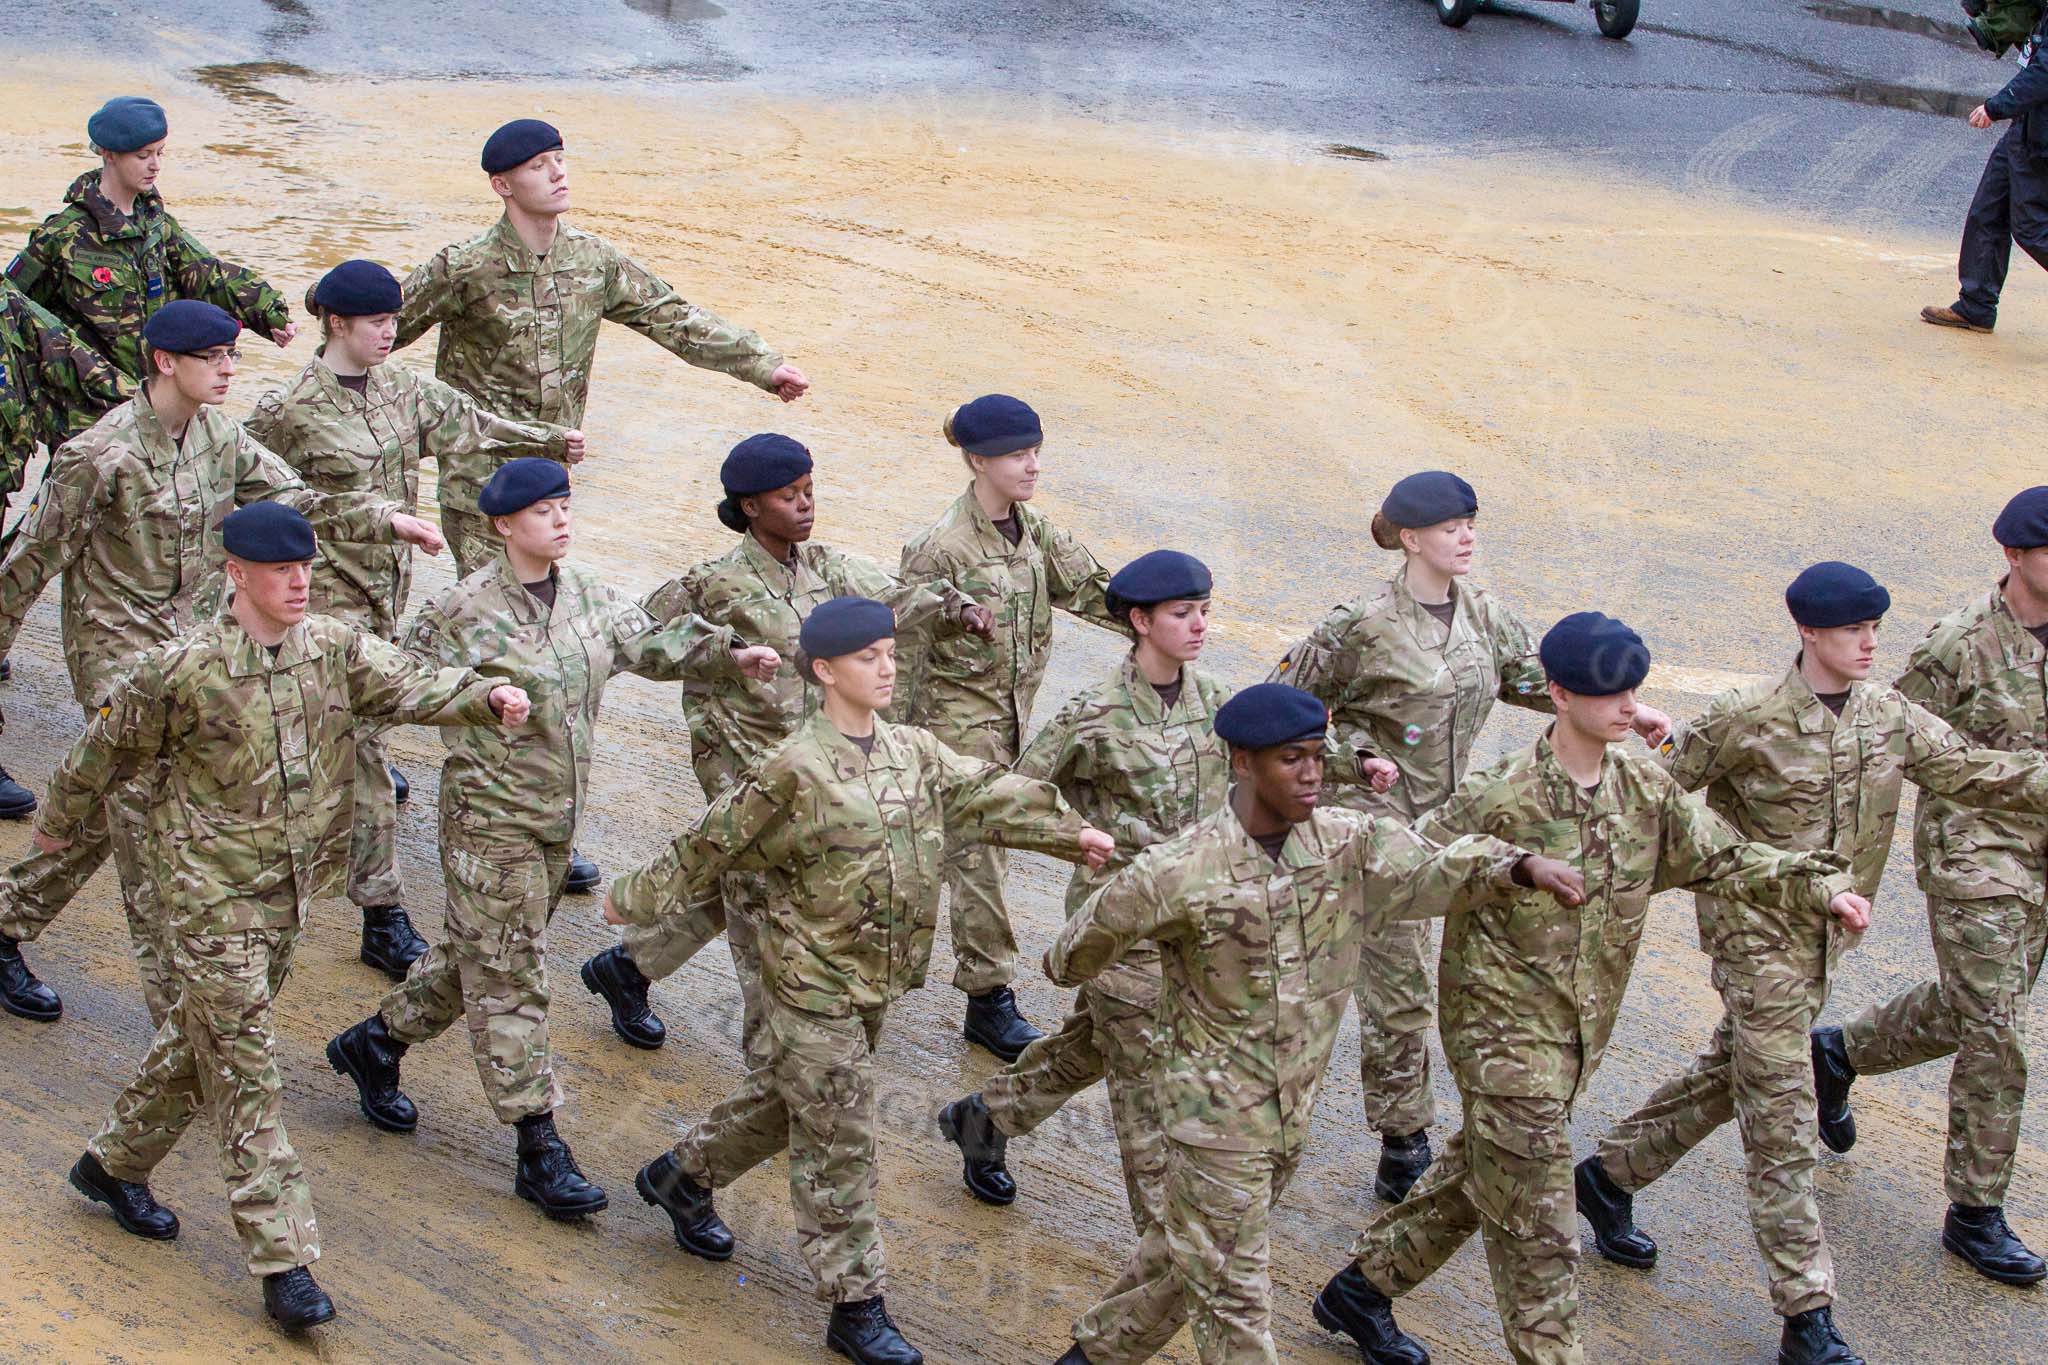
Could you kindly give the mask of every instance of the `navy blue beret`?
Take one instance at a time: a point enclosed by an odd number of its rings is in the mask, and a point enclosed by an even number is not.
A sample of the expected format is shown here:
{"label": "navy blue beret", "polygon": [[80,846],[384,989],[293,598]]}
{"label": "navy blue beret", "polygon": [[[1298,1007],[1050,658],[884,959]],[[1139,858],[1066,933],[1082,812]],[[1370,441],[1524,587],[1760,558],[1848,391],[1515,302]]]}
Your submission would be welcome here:
{"label": "navy blue beret", "polygon": [[154,101],[143,97],[125,96],[110,99],[88,119],[87,135],[93,145],[106,152],[125,153],[132,152],[166,137],[168,129],[165,111]]}
{"label": "navy blue beret", "polygon": [[522,510],[542,500],[570,496],[570,486],[566,467],[550,458],[524,457],[505,462],[492,475],[478,497],[478,509],[487,516],[507,516]]}
{"label": "navy blue beret", "polygon": [[734,531],[745,531],[750,523],[738,504],[740,498],[786,487],[813,470],[813,460],[807,448],[790,437],[770,432],[748,437],[732,448],[721,468],[720,481],[728,496],[716,508],[720,521]]}
{"label": "navy blue beret", "polygon": [[895,635],[893,613],[885,603],[864,597],[842,596],[821,603],[810,612],[801,625],[799,639],[800,648],[810,659],[830,659],[862,650],[877,641]]}
{"label": "navy blue beret", "polygon": [[564,147],[562,135],[551,125],[538,119],[519,119],[504,124],[487,139],[481,155],[481,166],[488,174],[498,174],[519,167],[542,153]]}
{"label": "navy blue beret", "polygon": [[1146,606],[1173,600],[1207,598],[1213,589],[1209,568],[1193,556],[1175,550],[1155,550],[1139,557],[1118,570],[1110,579],[1107,588],[1110,597],[1130,606]]}
{"label": "navy blue beret", "polygon": [[1639,635],[1620,621],[1598,612],[1579,612],[1564,617],[1545,635],[1539,650],[1540,661],[1550,681],[1572,693],[1594,697],[1611,695],[1637,687],[1646,678],[1650,663],[1649,650]]}
{"label": "navy blue beret", "polygon": [[1320,738],[1326,730],[1329,714],[1323,703],[1311,694],[1285,684],[1259,682],[1236,693],[1214,714],[1214,732],[1231,746],[1247,749],[1267,748],[1312,737]]}
{"label": "navy blue beret", "polygon": [[1459,476],[1443,471],[1426,471],[1407,476],[1396,483],[1383,502],[1380,514],[1395,527],[1412,529],[1432,526],[1448,520],[1476,515],[1478,503],[1473,488]]}
{"label": "navy blue beret", "polygon": [[955,410],[946,427],[947,438],[954,445],[971,454],[991,457],[1011,454],[1042,444],[1043,435],[1039,417],[1029,405],[1016,398],[1000,394],[991,394],[977,398]]}
{"label": "navy blue beret", "polygon": [[1833,628],[1881,618],[1890,609],[1891,599],[1888,591],[1864,570],[1843,562],[1827,561],[1812,565],[1800,573],[1786,590],[1785,598],[1789,612],[1797,624],[1814,628]]}
{"label": "navy blue beret", "polygon": [[164,305],[148,317],[142,328],[142,339],[157,350],[172,353],[189,354],[235,343],[241,329],[237,320],[214,304],[194,299],[176,299]]}
{"label": "navy blue beret", "polygon": [[1994,523],[1993,532],[1995,540],[2002,546],[2022,550],[2038,548],[2048,544],[2048,486],[2036,486],[2019,493],[2008,503]]}
{"label": "navy blue beret", "polygon": [[276,563],[309,561],[316,557],[315,535],[309,521],[296,509],[274,502],[258,502],[236,508],[223,519],[222,532],[226,552],[236,558],[257,563]]}
{"label": "navy blue beret", "polygon": [[399,312],[404,304],[399,280],[385,267],[369,260],[351,259],[341,263],[325,274],[315,287],[311,300],[323,309],[342,316],[355,317]]}

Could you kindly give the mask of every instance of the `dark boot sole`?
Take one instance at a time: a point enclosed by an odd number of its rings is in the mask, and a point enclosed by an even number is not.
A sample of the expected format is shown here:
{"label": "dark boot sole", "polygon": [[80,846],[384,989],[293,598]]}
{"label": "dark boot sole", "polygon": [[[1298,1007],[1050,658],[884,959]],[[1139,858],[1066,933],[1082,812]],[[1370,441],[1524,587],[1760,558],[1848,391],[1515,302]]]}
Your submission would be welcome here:
{"label": "dark boot sole", "polygon": [[1029,1046],[1030,1042],[1013,1049],[1003,1046],[986,1034],[970,1026],[963,1027],[962,1036],[973,1045],[981,1047],[1007,1064],[1015,1062]]}
{"label": "dark boot sole", "polygon": [[43,1023],[55,1022],[62,1017],[62,1003],[60,999],[55,1009],[47,1011],[25,1007],[8,998],[0,997],[0,1009],[13,1016],[34,1022]]}
{"label": "dark boot sole", "polygon": [[381,973],[394,983],[401,983],[407,978],[411,964],[397,965],[396,960],[373,955],[367,952],[359,950],[359,962]]}
{"label": "dark boot sole", "polygon": [[602,884],[603,878],[601,872],[598,877],[590,879],[582,879],[571,876],[565,879],[564,886],[565,893],[574,894],[588,894],[595,891]]}
{"label": "dark boot sole", "polygon": [[290,1336],[295,1336],[313,1327],[319,1326],[333,1321],[337,1315],[336,1310],[330,1306],[325,1313],[289,1321],[267,1314],[281,1333]]}
{"label": "dark boot sole", "polygon": [[1654,1270],[1658,1258],[1654,1253],[1646,1258],[1636,1254],[1624,1252],[1601,1240],[1596,1233],[1593,1239],[1597,1254],[1607,1261],[1628,1268],[1640,1271]]}
{"label": "dark boot sole", "polygon": [[25,806],[19,806],[0,808],[0,820],[18,821],[27,819],[37,811],[37,803],[32,801]]}
{"label": "dark boot sole", "polygon": [[610,997],[603,989],[592,966],[592,962],[587,960],[582,966],[579,975],[587,990],[605,1003],[610,1013],[613,1030],[619,1038],[630,1046],[643,1050],[652,1051],[661,1049],[665,1042],[666,1034],[657,1039],[635,1037],[622,1026],[616,1009],[612,1004]]}
{"label": "dark boot sole", "polygon": [[1398,1205],[1403,1202],[1420,1178],[1419,1172],[1416,1177],[1410,1180],[1405,1187],[1398,1190],[1384,1179],[1376,1177],[1374,1190],[1377,1197],[1388,1204]]}
{"label": "dark boot sole", "polygon": [[1017,1195],[1014,1187],[1006,1193],[988,1188],[978,1183],[972,1173],[962,1146],[958,1125],[950,1116],[947,1110],[942,1110],[938,1118],[938,1125],[943,1136],[961,1150],[963,1159],[962,1178],[963,1184],[972,1197],[978,1201],[994,1207],[1007,1207],[1014,1204]]}
{"label": "dark boot sole", "polygon": [[[679,1248],[693,1255],[711,1262],[722,1262],[730,1259],[737,1248],[707,1248],[701,1244],[689,1240],[681,1230],[675,1230],[675,1238]],[[635,1176],[635,1189],[644,1202],[668,1215],[668,1210],[658,1200],[643,1170]]]}
{"label": "dark boot sole", "polygon": [[[853,1347],[845,1343],[837,1336],[828,1332],[826,1339],[826,1344],[829,1349],[836,1354],[857,1362],[864,1358],[857,1353]],[[922,1362],[922,1355],[920,1354],[915,1358]]]}
{"label": "dark boot sole", "polygon": [[1831,1136],[1823,1126],[1819,1131],[1822,1143],[1828,1150],[1838,1155],[1845,1154],[1856,1146],[1857,1137],[1853,1122],[1853,1114],[1845,1119],[1849,1130],[1839,1137]]}
{"label": "dark boot sole", "polygon": [[1944,1248],[1961,1259],[1980,1275],[1995,1282],[2018,1287],[2028,1287],[2039,1283],[2048,1276],[2048,1270],[2030,1275],[2019,1275],[1998,1271],[1988,1267],[1965,1252],[1945,1229],[1941,1238]]}
{"label": "dark boot sole", "polygon": [[326,1056],[332,1070],[350,1080],[357,1087],[359,1110],[368,1121],[381,1130],[398,1134],[409,1134],[417,1130],[417,1117],[410,1123],[399,1123],[379,1116],[370,1109],[363,1097],[364,1082],[340,1047],[337,1040],[330,1040],[326,1049]]}
{"label": "dark boot sole", "polygon": [[594,1203],[569,1207],[546,1204],[529,1183],[522,1179],[515,1178],[515,1193],[520,1197],[536,1205],[543,1214],[552,1220],[560,1222],[572,1222],[608,1209],[608,1197],[601,1194]]}
{"label": "dark boot sole", "polygon": [[[1392,1358],[1359,1342],[1326,1306],[1323,1294],[1319,1291],[1312,1305],[1312,1318],[1327,1331],[1353,1342],[1368,1365],[1386,1365]],[[1425,1349],[1420,1357],[1425,1364],[1430,1360]]]}
{"label": "dark boot sole", "polygon": [[146,1240],[171,1241],[178,1236],[179,1227],[175,1220],[169,1228],[164,1230],[139,1227],[127,1220],[107,1198],[79,1179],[74,1171],[68,1178],[68,1182],[80,1193],[90,1200],[106,1206],[124,1232]]}

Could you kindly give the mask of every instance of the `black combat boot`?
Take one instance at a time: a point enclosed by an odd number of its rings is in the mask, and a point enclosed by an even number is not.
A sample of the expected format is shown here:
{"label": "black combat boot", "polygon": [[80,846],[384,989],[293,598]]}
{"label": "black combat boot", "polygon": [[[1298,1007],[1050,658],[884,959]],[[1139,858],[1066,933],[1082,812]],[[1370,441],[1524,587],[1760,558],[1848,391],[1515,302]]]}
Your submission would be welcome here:
{"label": "black combat boot", "polygon": [[1650,1269],[1656,1264],[1658,1251],[1656,1243],[1634,1225],[1632,1213],[1632,1195],[1616,1186],[1596,1157],[1588,1157],[1577,1165],[1574,1174],[1578,1211],[1593,1228],[1596,1251],[1607,1260],[1635,1269]]}
{"label": "black combat boot", "polygon": [[1852,1351],[1832,1322],[1831,1307],[1823,1306],[1785,1318],[1778,1358],[1779,1365],[1865,1365],[1863,1359]]}
{"label": "black combat boot", "polygon": [[0,768],[0,819],[19,820],[28,818],[37,809],[37,802],[33,793],[13,780],[4,768]]}
{"label": "black combat boot", "polygon": [[409,801],[410,791],[409,782],[404,773],[393,765],[387,765],[394,787],[396,804],[405,804]]}
{"label": "black combat boot", "polygon": [[337,1314],[332,1300],[317,1284],[307,1268],[297,1267],[263,1276],[263,1295],[266,1312],[284,1332],[291,1334],[331,1321]]}
{"label": "black combat boot", "polygon": [[521,1119],[517,1124],[518,1160],[514,1192],[534,1203],[550,1218],[566,1221],[602,1211],[609,1205],[605,1191],[585,1178],[564,1140],[558,1135],[550,1112]]}
{"label": "black combat boot", "polygon": [[177,1236],[179,1225],[176,1215],[156,1202],[147,1184],[120,1180],[107,1173],[95,1156],[86,1151],[73,1165],[68,1178],[73,1187],[90,1199],[108,1206],[121,1228],[133,1235],[154,1240],[171,1240]]}
{"label": "black combat boot", "polygon": [[400,1064],[408,1045],[391,1038],[381,1014],[373,1014],[329,1041],[325,1052],[333,1070],[350,1078],[358,1086],[360,1111],[377,1127],[393,1133],[410,1133],[416,1129],[419,1115],[412,1101],[399,1089]]}
{"label": "black combat boot", "polygon": [[963,1182],[971,1195],[982,1202],[1005,1207],[1016,1199],[1016,1185],[1005,1164],[1007,1138],[995,1126],[981,1094],[977,1092],[947,1105],[938,1115],[938,1125],[943,1135],[959,1147],[963,1156]]}
{"label": "black combat boot", "polygon": [[22,955],[18,941],[0,934],[0,1004],[8,1013],[37,1022],[51,1022],[61,1017],[62,1005],[57,993],[38,979],[28,967]]}
{"label": "black combat boot", "polygon": [[1429,1365],[1430,1357],[1426,1349],[1400,1329],[1393,1316],[1391,1300],[1370,1283],[1354,1262],[1332,1278],[1315,1298],[1312,1309],[1315,1320],[1329,1332],[1346,1334],[1356,1342],[1367,1365]]}
{"label": "black combat boot", "polygon": [[1056,1361],[1054,1365],[1093,1365],[1080,1345],[1076,1342]]}
{"label": "black combat boot", "polygon": [[622,946],[613,946],[583,963],[579,976],[588,990],[604,999],[610,1009],[612,1028],[623,1041],[637,1048],[655,1051],[664,1045],[666,1032],[664,1023],[652,1010],[648,1002],[649,980],[639,970]]}
{"label": "black combat boot", "polygon": [[1407,1135],[1383,1135],[1375,1182],[1375,1193],[1384,1201],[1397,1204],[1403,1201],[1416,1182],[1433,1161],[1433,1154],[1426,1130]]}
{"label": "black combat boot", "polygon": [[563,889],[569,893],[584,894],[595,890],[602,880],[602,873],[597,864],[581,855],[578,851],[572,849],[569,867]]}
{"label": "black combat boot", "polygon": [[883,1297],[878,1296],[861,1301],[834,1304],[825,1342],[831,1350],[862,1365],[922,1365],[923,1355],[905,1340],[887,1313]]}
{"label": "black combat boot", "polygon": [[2014,1234],[2005,1220],[2002,1206],[1975,1207],[1952,1203],[1945,1219],[1942,1240],[1944,1246],[1970,1263],[1981,1275],[2001,1283],[2024,1286],[2035,1284],[2048,1276],[2048,1265]]}
{"label": "black combat boot", "polygon": [[362,908],[363,925],[359,959],[365,964],[383,972],[394,981],[403,981],[413,962],[428,952],[428,945],[415,931],[404,908],[396,904]]}
{"label": "black combat boot", "polygon": [[1849,1103],[1850,1088],[1857,1075],[1847,1056],[1841,1028],[1832,1026],[1814,1029],[1810,1034],[1812,1063],[1816,1089],[1819,1136],[1832,1152],[1845,1153],[1856,1144],[1856,1129]]}
{"label": "black combat boot", "polygon": [[969,1041],[986,1049],[1007,1063],[1014,1062],[1029,1045],[1043,1036],[1042,1032],[1025,1020],[1018,1011],[1012,989],[1006,985],[968,998],[963,1035]]}
{"label": "black combat boot", "polygon": [[672,1152],[662,1154],[639,1171],[634,1185],[644,1201],[665,1211],[671,1219],[677,1244],[683,1249],[708,1261],[724,1261],[732,1256],[735,1244],[732,1234],[715,1212],[712,1191],[699,1185],[682,1171]]}

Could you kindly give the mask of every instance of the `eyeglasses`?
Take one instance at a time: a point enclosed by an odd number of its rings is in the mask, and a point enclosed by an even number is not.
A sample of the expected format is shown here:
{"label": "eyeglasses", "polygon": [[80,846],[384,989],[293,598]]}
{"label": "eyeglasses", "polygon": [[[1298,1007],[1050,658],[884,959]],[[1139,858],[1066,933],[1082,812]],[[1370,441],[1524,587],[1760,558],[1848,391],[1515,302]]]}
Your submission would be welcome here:
{"label": "eyeglasses", "polygon": [[243,353],[237,348],[228,348],[223,350],[215,350],[197,353],[183,353],[186,357],[214,367],[238,361]]}

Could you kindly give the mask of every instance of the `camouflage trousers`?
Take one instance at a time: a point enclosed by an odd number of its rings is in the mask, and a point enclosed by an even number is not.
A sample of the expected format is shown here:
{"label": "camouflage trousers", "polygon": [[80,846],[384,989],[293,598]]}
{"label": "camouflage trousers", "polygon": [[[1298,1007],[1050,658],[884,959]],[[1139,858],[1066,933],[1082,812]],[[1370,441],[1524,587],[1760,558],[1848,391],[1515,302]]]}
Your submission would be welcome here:
{"label": "camouflage trousers", "polygon": [[1298,1166],[1299,1152],[1225,1151],[1168,1141],[1164,1221],[1145,1231],[1110,1295],[1075,1323],[1074,1338],[1095,1365],[1135,1365],[1162,1350],[1184,1322],[1190,1325],[1201,1365],[1275,1365],[1277,1358],[1271,1332],[1270,1230],[1273,1211]]}
{"label": "camouflage trousers", "polygon": [[[401,904],[404,896],[396,859],[398,816],[395,782],[391,776],[385,725],[362,719],[356,726],[352,824],[347,887],[348,899],[361,908]],[[324,570],[316,569],[311,609],[337,618],[398,644],[397,627],[388,610],[377,610],[352,591],[320,583]]]}
{"label": "camouflage trousers", "polygon": [[[1005,901],[1003,885],[1008,864],[1008,851],[972,840],[948,841],[941,877],[947,892],[948,918],[955,963],[952,985],[967,995],[980,995],[1014,981],[1017,944]],[[1015,762],[1019,752],[1009,736],[1016,731],[1009,725],[958,726],[935,716],[930,727],[948,746],[963,754],[1007,767]]]}
{"label": "camouflage trousers", "polygon": [[1946,1155],[1946,1191],[1953,1202],[1977,1207],[2003,1205],[2011,1181],[2019,1140],[2027,1080],[2027,1036],[2031,994],[2041,970],[2048,941],[2048,908],[2013,896],[1955,901],[1929,896],[1929,918],[1938,976],[1858,1014],[1843,1027],[1848,1060],[1860,1075],[1877,1075],[1952,1055]]}
{"label": "camouflage trousers", "polygon": [[147,821],[159,776],[155,769],[118,786],[78,831],[71,844],[56,855],[30,847],[28,854],[0,875],[0,932],[21,942],[34,941],[55,920],[111,854],[117,869],[130,946],[153,1027],[165,1021],[178,990],[165,945]]}
{"label": "camouflage trousers", "polygon": [[764,1002],[765,1065],[754,1067],[741,1084],[680,1139],[672,1151],[683,1173],[707,1188],[725,1188],[751,1169],[787,1149],[791,1200],[800,1250],[820,1298],[834,1303],[855,1302],[886,1293],[886,1274],[876,1206],[876,1096],[873,1053],[885,1019],[883,1010],[833,1018],[794,1008],[769,994]]}
{"label": "camouflage trousers", "polygon": [[1504,1338],[1512,1359],[1524,1365],[1580,1365],[1583,1359],[1577,1324],[1576,1268],[1580,1252],[1567,1101],[1547,1098],[1468,1094],[1463,1099],[1464,1123],[1402,1203],[1384,1211],[1360,1236],[1351,1251],[1365,1277],[1388,1296],[1401,1297],[1430,1277],[1477,1231],[1482,1235]]}
{"label": "camouflage trousers", "polygon": [[463,510],[442,506],[439,513],[440,528],[454,562],[458,580],[465,578],[492,561],[502,548],[503,541],[487,517],[475,510]]}
{"label": "camouflage trousers", "polygon": [[321,1255],[310,1192],[300,1159],[288,1139],[282,1116],[283,1091],[273,1017],[274,999],[289,970],[299,930],[277,929],[169,938],[170,959],[179,994],[132,1081],[115,1101],[111,1115],[87,1148],[115,1178],[144,1184],[198,1114],[209,1114],[215,1123],[221,1173],[228,1187],[231,1215],[252,1275],[261,1276],[313,1263]]}
{"label": "camouflage trousers", "polygon": [[466,1020],[476,1067],[487,1099],[503,1124],[555,1110],[563,1101],[549,1042],[545,935],[567,876],[571,845],[527,839],[485,843],[466,836],[444,819],[440,828],[447,900],[443,938],[413,964],[404,981],[385,996],[378,1009],[392,1038],[411,1046],[436,1037],[460,1018]]}
{"label": "camouflage trousers", "polygon": [[1391,921],[1382,935],[1368,935],[1361,949],[1359,978],[1354,991],[1360,1027],[1361,1078],[1365,1115],[1370,1126],[1381,1135],[1405,1136],[1426,1129],[1437,1117],[1428,1046],[1436,996],[1431,978],[1432,930],[1428,920]]}
{"label": "camouflage trousers", "polygon": [[1598,1147],[1602,1167],[1620,1189],[1636,1193],[1658,1179],[1721,1125],[1736,1119],[1746,1159],[1748,1208],[1755,1238],[1769,1274],[1774,1311],[1787,1317],[1834,1303],[1835,1276],[1814,1190],[1818,1132],[1809,1033],[1825,1002],[1826,983],[1806,975],[1749,975],[1716,963],[1713,976],[1725,1009],[1707,1049],[1685,1071],[1659,1087],[1642,1106],[1608,1132]]}
{"label": "camouflage trousers", "polygon": [[1030,1045],[1018,1060],[988,1078],[981,1092],[996,1129],[1012,1139],[1033,1131],[1072,1097],[1106,1077],[1112,1118],[1133,1222],[1140,1235],[1163,1220],[1167,1142],[1159,1115],[1153,1081],[1161,1060],[1161,1043],[1156,1020],[1160,981],[1157,971],[1119,966],[1082,988],[1060,1028]]}
{"label": "camouflage trousers", "polygon": [[754,873],[733,873],[722,877],[717,892],[690,902],[648,924],[627,924],[622,934],[622,948],[638,970],[651,982],[670,976],[722,933],[726,936],[742,1001],[741,1047],[749,1068],[765,1065],[762,986],[755,907],[764,906],[767,894],[765,879]]}

